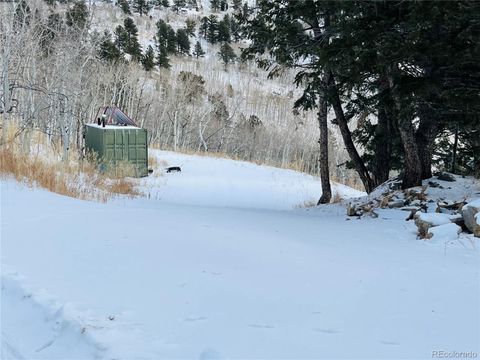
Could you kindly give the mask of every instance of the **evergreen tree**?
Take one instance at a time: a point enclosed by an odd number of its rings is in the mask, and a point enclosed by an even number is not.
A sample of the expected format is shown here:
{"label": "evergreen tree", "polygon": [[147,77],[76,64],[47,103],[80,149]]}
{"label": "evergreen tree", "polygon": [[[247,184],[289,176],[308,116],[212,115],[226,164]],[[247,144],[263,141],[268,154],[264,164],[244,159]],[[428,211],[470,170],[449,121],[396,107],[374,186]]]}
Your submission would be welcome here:
{"label": "evergreen tree", "polygon": [[79,29],[83,29],[87,22],[89,16],[87,6],[83,0],[77,0],[73,5],[73,6],[68,9],[66,13],[66,24],[70,27],[75,27]]}
{"label": "evergreen tree", "polygon": [[209,25],[209,18],[205,16],[203,17],[202,17],[200,25],[199,32],[202,37],[207,38],[207,36]]}
{"label": "evergreen tree", "polygon": [[141,58],[141,50],[140,45],[138,41],[138,29],[135,24],[132,18],[126,18],[124,21],[124,28],[128,38],[126,47],[124,48],[124,52],[131,55],[134,60],[139,61]]}
{"label": "evergreen tree", "polygon": [[157,65],[161,68],[166,68],[166,69],[170,68],[170,61],[169,61],[167,49],[161,45],[157,44],[157,57],[156,61]]}
{"label": "evergreen tree", "polygon": [[193,55],[197,58],[202,57],[206,54],[205,53],[199,41],[197,41],[194,48]]}
{"label": "evergreen tree", "polygon": [[186,21],[186,30],[188,35],[191,36],[195,36],[195,32],[196,24],[195,20],[191,18],[188,18]]}
{"label": "evergreen tree", "polygon": [[[319,107],[319,123],[326,124],[326,106],[331,105],[352,164],[368,191],[388,177],[388,171],[401,161],[403,172],[403,188],[420,185],[422,179],[431,176],[431,163],[441,129],[461,129],[466,123],[478,123],[479,86],[470,87],[472,78],[480,79],[479,63],[473,60],[480,58],[480,48],[471,46],[471,39],[478,38],[478,19],[480,4],[470,1],[444,2],[407,2],[401,1],[375,2],[281,1],[276,2],[260,1],[255,16],[245,21],[252,44],[244,54],[256,54],[260,64],[266,67],[279,68],[274,64],[301,69],[296,78],[296,84],[305,86],[303,95],[295,104],[306,109]],[[361,128],[353,138],[347,122],[354,117],[364,119]],[[360,156],[353,140],[363,143],[370,158]],[[370,123],[369,114],[376,115],[377,123]],[[263,56],[268,51],[270,58]],[[392,139],[399,139],[397,145]]]}
{"label": "evergreen tree", "polygon": [[118,0],[117,5],[122,9],[123,13],[127,15],[131,15],[130,5],[129,4],[127,0]]}
{"label": "evergreen tree", "polygon": [[121,51],[118,48],[112,40],[111,35],[108,31],[105,31],[100,41],[98,55],[103,60],[111,62],[115,62],[121,59],[122,55]]}
{"label": "evergreen tree", "polygon": [[231,42],[230,29],[230,17],[227,15],[225,15],[218,25],[218,30],[217,41],[220,42],[226,42],[230,43]]}
{"label": "evergreen tree", "polygon": [[231,46],[227,43],[226,42],[221,45],[220,50],[218,54],[223,63],[224,63],[225,67],[230,63],[234,61],[237,57],[234,51]]}
{"label": "evergreen tree", "polygon": [[140,16],[148,14],[152,6],[149,0],[133,0],[133,7],[134,11],[140,14]]}
{"label": "evergreen tree", "polygon": [[177,51],[177,38],[175,30],[169,25],[167,27],[167,49],[168,53],[175,54]]}
{"label": "evergreen tree", "polygon": [[212,14],[212,15],[209,16],[208,20],[207,39],[210,43],[214,44],[217,42],[218,30],[218,21],[216,16]]}
{"label": "evergreen tree", "polygon": [[169,0],[157,0],[157,4],[160,6],[167,8],[171,6],[170,5]]}
{"label": "evergreen tree", "polygon": [[177,46],[178,53],[188,55],[190,51],[190,41],[187,33],[185,29],[178,29],[176,34]]}
{"label": "evergreen tree", "polygon": [[168,27],[167,23],[163,20],[159,19],[156,24],[157,30],[156,35],[156,39],[159,44],[166,48],[167,46],[168,31]]}
{"label": "evergreen tree", "polygon": [[155,66],[155,56],[154,51],[151,45],[149,45],[143,56],[141,61],[143,66],[146,71],[151,71]]}

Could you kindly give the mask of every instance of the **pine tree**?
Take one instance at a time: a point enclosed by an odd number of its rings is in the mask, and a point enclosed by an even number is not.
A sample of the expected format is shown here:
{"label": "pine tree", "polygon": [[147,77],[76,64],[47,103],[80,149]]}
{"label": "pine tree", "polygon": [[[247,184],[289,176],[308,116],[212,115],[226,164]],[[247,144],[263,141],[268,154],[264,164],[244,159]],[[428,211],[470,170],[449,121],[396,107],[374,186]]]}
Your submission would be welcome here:
{"label": "pine tree", "polygon": [[66,24],[71,27],[75,27],[79,29],[83,29],[86,25],[88,18],[88,10],[86,5],[83,0],[77,0],[72,7],[67,10],[66,15]]}
{"label": "pine tree", "polygon": [[159,5],[164,7],[166,8],[170,7],[170,5],[169,0],[157,0]]}
{"label": "pine tree", "polygon": [[205,38],[207,38],[207,36],[209,25],[209,18],[205,16],[203,17],[202,17],[199,29],[199,34]]}
{"label": "pine tree", "polygon": [[143,56],[141,61],[143,66],[146,71],[151,71],[155,66],[155,56],[154,51],[151,45],[149,45]]}
{"label": "pine tree", "polygon": [[186,30],[188,35],[191,36],[195,36],[195,32],[196,24],[195,20],[191,18],[188,18],[186,21]]}
{"label": "pine tree", "polygon": [[168,57],[168,53],[166,47],[160,46],[162,45],[157,44],[157,53],[156,64],[161,68],[166,68],[166,69],[170,68],[170,62]]}
{"label": "pine tree", "polygon": [[227,43],[226,42],[221,45],[220,50],[218,54],[223,63],[224,63],[225,67],[230,63],[234,61],[237,57],[234,51],[231,46]]}
{"label": "pine tree", "polygon": [[202,57],[206,54],[205,53],[199,41],[197,41],[194,48],[193,55],[197,58]]}
{"label": "pine tree", "polygon": [[122,9],[123,13],[127,15],[131,15],[130,5],[129,4],[127,0],[118,0],[117,5]]}
{"label": "pine tree", "polygon": [[178,29],[176,35],[178,53],[188,55],[190,50],[190,43],[188,35],[185,29]]}
{"label": "pine tree", "polygon": [[150,0],[133,0],[133,7],[134,11],[140,14],[140,16],[148,14],[152,6],[151,5],[149,1]]}
{"label": "pine tree", "polygon": [[125,54],[130,54],[134,60],[139,61],[141,58],[141,52],[140,45],[138,41],[138,29],[134,22],[132,18],[126,18],[124,21],[124,28],[128,38],[126,46],[124,50]]}
{"label": "pine tree", "polygon": [[121,59],[122,55],[121,51],[118,48],[112,40],[111,35],[108,31],[105,31],[100,41],[98,55],[101,59],[106,61],[115,62]]}
{"label": "pine tree", "polygon": [[166,37],[167,43],[167,49],[168,53],[175,54],[177,50],[177,38],[175,30],[169,25],[167,27],[167,39]]}
{"label": "pine tree", "polygon": [[212,15],[209,16],[208,22],[207,39],[210,43],[214,44],[217,42],[218,30],[218,21],[216,16],[212,14]]}
{"label": "pine tree", "polygon": [[220,22],[218,26],[218,30],[217,41],[220,42],[226,42],[230,43],[231,42],[230,29],[230,18],[228,15],[224,15],[226,16]]}

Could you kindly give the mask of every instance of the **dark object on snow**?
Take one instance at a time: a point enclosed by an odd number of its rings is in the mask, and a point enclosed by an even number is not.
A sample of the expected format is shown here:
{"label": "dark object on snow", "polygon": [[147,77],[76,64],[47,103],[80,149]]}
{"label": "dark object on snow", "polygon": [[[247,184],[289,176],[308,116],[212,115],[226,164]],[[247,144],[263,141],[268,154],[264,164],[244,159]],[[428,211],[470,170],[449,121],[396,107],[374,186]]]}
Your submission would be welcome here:
{"label": "dark object on snow", "polygon": [[430,187],[435,188],[440,186],[439,183],[433,181],[429,181],[428,184]]}
{"label": "dark object on snow", "polygon": [[152,174],[153,173],[153,169],[148,169],[148,174]]}
{"label": "dark object on snow", "polygon": [[441,180],[445,181],[452,182],[456,181],[455,177],[452,175],[448,173],[444,172],[440,172],[437,176],[438,179]]}
{"label": "dark object on snow", "polygon": [[174,172],[181,172],[181,168],[177,166],[172,166],[174,167],[168,167],[166,170],[167,173]]}

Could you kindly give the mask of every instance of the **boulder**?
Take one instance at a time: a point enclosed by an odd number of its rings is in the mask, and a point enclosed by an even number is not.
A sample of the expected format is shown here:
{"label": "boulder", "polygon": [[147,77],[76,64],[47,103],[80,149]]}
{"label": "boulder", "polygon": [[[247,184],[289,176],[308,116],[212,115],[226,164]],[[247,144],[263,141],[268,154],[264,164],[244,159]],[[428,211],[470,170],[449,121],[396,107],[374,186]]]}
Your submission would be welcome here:
{"label": "boulder", "polygon": [[476,237],[480,237],[480,199],[476,199],[471,201],[462,207],[462,214],[465,225]]}
{"label": "boulder", "polygon": [[445,224],[430,228],[426,237],[426,238],[431,239],[436,241],[440,240],[441,241],[446,241],[458,239],[458,237],[462,230],[461,227],[453,223]]}
{"label": "boulder", "polygon": [[415,223],[418,229],[418,233],[421,238],[430,238],[429,232],[430,228],[447,224],[457,221],[462,216],[458,215],[452,215],[440,213],[418,213],[414,215]]}

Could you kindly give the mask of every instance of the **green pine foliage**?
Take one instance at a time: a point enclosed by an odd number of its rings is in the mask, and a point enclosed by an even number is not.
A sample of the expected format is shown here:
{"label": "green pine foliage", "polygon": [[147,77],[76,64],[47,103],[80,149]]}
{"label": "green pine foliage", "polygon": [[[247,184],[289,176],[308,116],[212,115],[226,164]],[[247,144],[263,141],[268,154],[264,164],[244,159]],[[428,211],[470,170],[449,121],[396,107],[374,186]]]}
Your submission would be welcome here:
{"label": "green pine foliage", "polygon": [[217,37],[216,41],[221,42],[226,42],[230,43],[231,41],[230,28],[230,17],[226,14],[223,19],[218,23]]}
{"label": "green pine foliage", "polygon": [[141,62],[145,71],[151,71],[155,66],[155,55],[153,47],[150,44],[142,57]]}
{"label": "green pine foliage", "polygon": [[190,49],[190,41],[186,30],[184,29],[178,29],[176,35],[177,46],[177,50],[179,54],[189,55]]}
{"label": "green pine foliage", "polygon": [[111,34],[107,31],[105,31],[100,40],[98,54],[100,58],[108,62],[116,62],[122,58],[122,53],[116,45],[112,39]]}
{"label": "green pine foliage", "polygon": [[133,0],[133,7],[134,11],[140,14],[140,16],[145,15],[147,15],[149,11],[150,11],[152,6],[149,0]]}
{"label": "green pine foliage", "polygon": [[128,0],[118,0],[117,5],[122,9],[123,13],[127,15],[131,15],[131,11],[130,6]]}
{"label": "green pine foliage", "polygon": [[208,27],[207,31],[206,38],[210,43],[214,44],[217,42],[218,38],[218,30],[219,26],[217,16],[216,16],[212,14],[212,15],[209,16],[208,21]]}
{"label": "green pine foliage", "polygon": [[197,41],[194,47],[193,55],[197,58],[202,57],[205,55],[205,52],[202,47],[199,41]]}
{"label": "green pine foliage", "polygon": [[219,57],[226,67],[229,63],[234,62],[237,57],[237,56],[232,48],[229,44],[225,42],[221,45],[220,50],[218,53]]}

